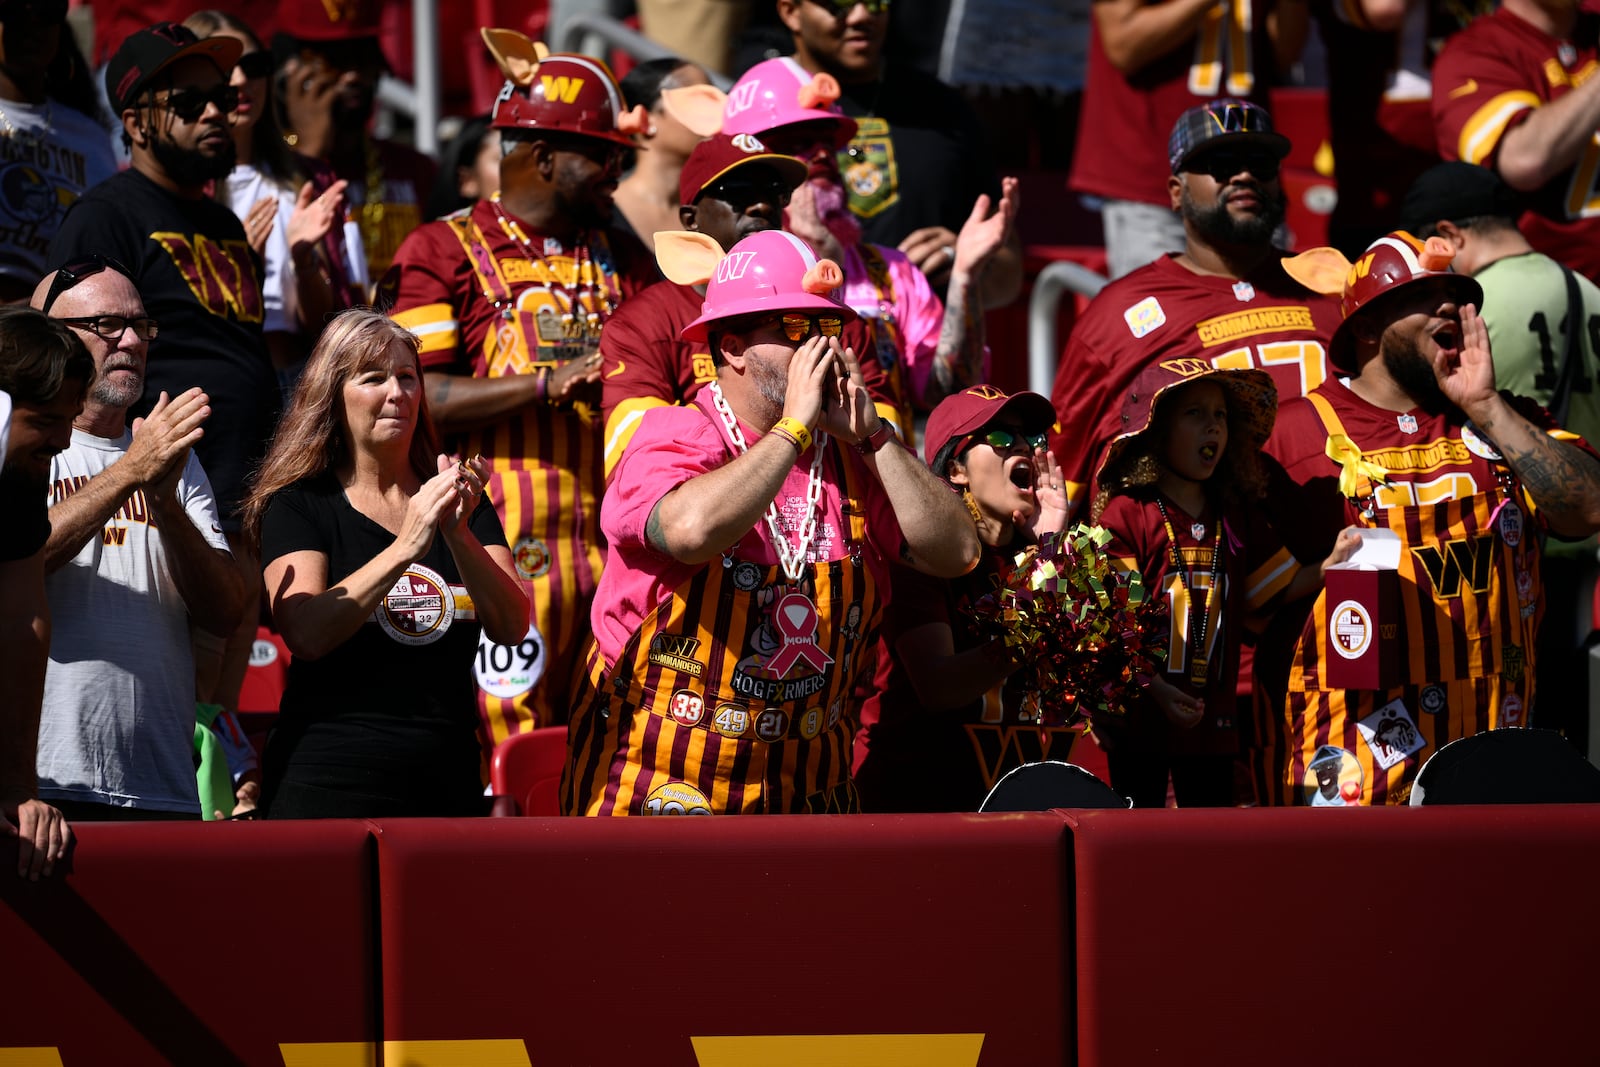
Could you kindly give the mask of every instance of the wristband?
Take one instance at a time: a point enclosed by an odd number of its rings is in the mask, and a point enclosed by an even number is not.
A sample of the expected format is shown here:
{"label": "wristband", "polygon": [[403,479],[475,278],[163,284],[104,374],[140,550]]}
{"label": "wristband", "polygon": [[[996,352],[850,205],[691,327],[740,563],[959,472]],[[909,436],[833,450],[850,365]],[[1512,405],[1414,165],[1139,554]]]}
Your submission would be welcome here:
{"label": "wristband", "polygon": [[856,445],[857,450],[864,455],[872,455],[879,451],[889,440],[893,435],[892,425],[886,420],[880,417],[878,428],[874,431],[861,439]]}
{"label": "wristband", "polygon": [[548,401],[549,368],[542,367],[535,370],[535,382],[534,399],[538,401]]}
{"label": "wristband", "polygon": [[773,427],[771,432],[776,432],[790,440],[796,447],[799,453],[803,453],[811,446],[813,438],[810,430],[800,420],[790,417],[783,417]]}

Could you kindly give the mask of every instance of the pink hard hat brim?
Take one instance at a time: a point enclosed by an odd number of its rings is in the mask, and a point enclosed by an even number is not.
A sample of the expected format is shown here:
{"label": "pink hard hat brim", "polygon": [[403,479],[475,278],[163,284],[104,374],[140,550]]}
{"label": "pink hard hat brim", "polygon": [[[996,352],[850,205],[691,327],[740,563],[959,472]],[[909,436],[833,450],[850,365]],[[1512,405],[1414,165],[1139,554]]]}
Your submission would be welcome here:
{"label": "pink hard hat brim", "polygon": [[858,316],[854,310],[827,297],[808,294],[789,294],[791,295],[749,298],[734,302],[710,314],[704,314],[683,328],[680,333],[682,340],[703,341],[708,339],[711,326],[717,322],[744,316],[797,311],[825,311],[839,314],[845,323],[855,320]]}

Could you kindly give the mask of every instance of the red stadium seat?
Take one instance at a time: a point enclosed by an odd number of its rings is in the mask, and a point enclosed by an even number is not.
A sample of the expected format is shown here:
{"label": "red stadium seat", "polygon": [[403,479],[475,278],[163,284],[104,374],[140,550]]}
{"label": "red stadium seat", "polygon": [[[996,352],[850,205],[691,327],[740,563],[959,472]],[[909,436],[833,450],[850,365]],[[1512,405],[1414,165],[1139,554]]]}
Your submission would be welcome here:
{"label": "red stadium seat", "polygon": [[497,815],[554,816],[559,814],[558,789],[567,751],[567,727],[563,725],[536,729],[509,737],[495,748],[491,761],[490,780]]}

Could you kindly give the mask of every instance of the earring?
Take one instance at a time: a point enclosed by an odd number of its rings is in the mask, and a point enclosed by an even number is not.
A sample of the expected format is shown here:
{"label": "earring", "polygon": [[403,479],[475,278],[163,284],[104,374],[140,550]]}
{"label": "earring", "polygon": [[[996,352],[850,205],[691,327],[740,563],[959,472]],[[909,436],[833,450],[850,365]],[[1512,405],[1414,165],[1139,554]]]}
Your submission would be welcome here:
{"label": "earring", "polygon": [[975,526],[981,526],[984,518],[969,488],[964,487],[961,493],[962,501],[974,522]]}

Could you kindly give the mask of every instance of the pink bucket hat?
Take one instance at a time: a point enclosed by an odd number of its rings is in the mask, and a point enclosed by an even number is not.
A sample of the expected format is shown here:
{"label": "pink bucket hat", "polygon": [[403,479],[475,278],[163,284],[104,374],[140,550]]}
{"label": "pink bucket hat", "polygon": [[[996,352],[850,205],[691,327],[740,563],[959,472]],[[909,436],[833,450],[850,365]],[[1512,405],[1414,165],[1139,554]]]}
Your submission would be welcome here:
{"label": "pink bucket hat", "polygon": [[779,127],[820,120],[832,122],[836,127],[836,145],[841,148],[848,144],[857,132],[857,121],[844,115],[836,103],[841,91],[837,81],[825,72],[813,75],[792,58],[782,57],[764,61],[750,68],[728,92],[723,111],[722,132],[732,135],[746,133],[759,136]]}
{"label": "pink bucket hat", "polygon": [[684,340],[707,340],[710,326],[716,322],[745,315],[811,310],[837,313],[846,322],[858,317],[854,311],[831,295],[843,282],[842,270],[829,259],[819,259],[807,243],[786,231],[772,230],[754,233],[737,243],[717,265],[707,285],[701,316],[680,331]]}

